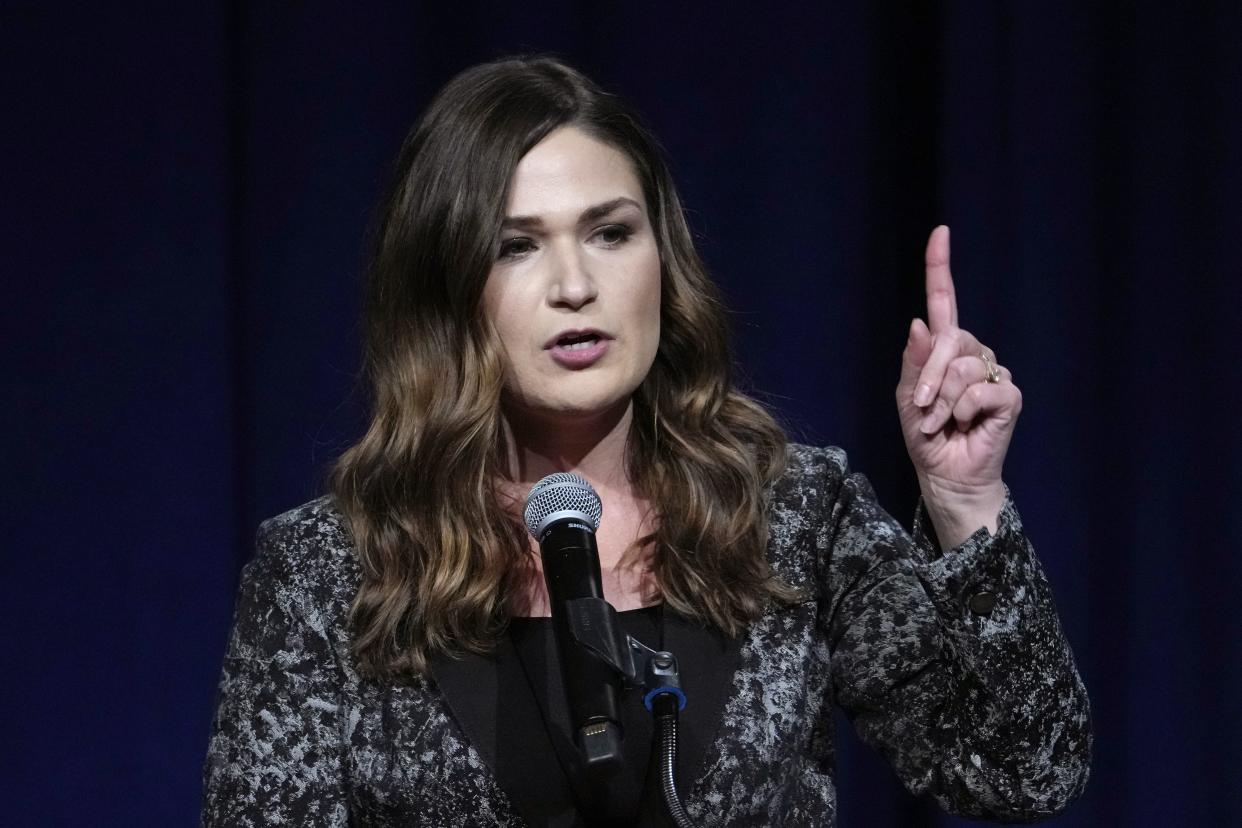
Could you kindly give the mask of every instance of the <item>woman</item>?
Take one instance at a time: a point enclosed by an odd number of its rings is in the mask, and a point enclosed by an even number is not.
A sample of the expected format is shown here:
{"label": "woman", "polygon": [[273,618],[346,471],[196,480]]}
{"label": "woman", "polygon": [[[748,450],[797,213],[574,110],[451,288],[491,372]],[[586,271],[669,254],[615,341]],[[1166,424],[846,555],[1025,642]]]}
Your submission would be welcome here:
{"label": "woman", "polygon": [[371,428],[336,464],[329,495],[264,523],[243,579],[205,771],[204,824],[526,825],[663,824],[645,777],[647,734],[636,699],[627,700],[626,768],[603,795],[578,779],[567,739],[537,548],[520,522],[521,503],[533,483],[552,471],[575,470],[599,491],[605,512],[598,535],[605,594],[636,638],[678,654],[688,696],[678,770],[687,811],[701,825],[832,825],[835,820],[832,702],[839,703],[914,793],[930,793],[950,812],[1027,821],[1062,810],[1085,786],[1091,744],[1087,702],[1042,574],[1000,473],[1022,399],[1007,370],[957,323],[945,227],[932,232],[927,254],[928,322],[911,323],[897,395],[901,424],[923,493],[911,537],[878,506],[866,478],[848,471],[843,451],[791,445],[764,409],[731,387],[724,311],[693,247],[672,182],[652,138],[620,103],[561,62],[539,58],[502,61],[469,69],[448,84],[406,140],[380,221],[370,275],[365,361],[375,396]]}

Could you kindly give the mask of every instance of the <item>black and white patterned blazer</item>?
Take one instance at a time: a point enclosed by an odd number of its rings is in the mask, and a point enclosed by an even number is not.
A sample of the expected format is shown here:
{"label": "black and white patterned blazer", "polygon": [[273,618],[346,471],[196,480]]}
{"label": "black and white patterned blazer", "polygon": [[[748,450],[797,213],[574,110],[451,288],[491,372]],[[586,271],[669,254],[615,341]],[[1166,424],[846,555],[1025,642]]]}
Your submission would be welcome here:
{"label": "black and white patterned blazer", "polygon": [[[844,707],[861,737],[883,754],[910,791],[929,794],[951,813],[1025,822],[1062,811],[1086,785],[1091,745],[1088,699],[1059,624],[1047,582],[1007,491],[995,536],[982,527],[957,548],[941,553],[920,502],[912,536],[878,506],[868,480],[848,471],[844,451],[796,446],[770,500],[770,562],[783,579],[814,596],[798,606],[771,609],[736,641],[666,614],[664,646],[678,655],[690,703],[682,714],[679,773],[687,811],[703,826],[833,826],[835,819],[833,704]],[[405,686],[380,685],[358,676],[345,620],[361,575],[350,538],[329,498],[320,498],[261,525],[257,554],[244,570],[204,771],[203,825],[509,826],[582,824],[575,815],[542,812],[533,791],[540,785],[566,785],[565,779],[531,780],[530,769],[554,762],[551,743],[532,746],[527,756],[499,756],[483,725],[505,716],[536,715],[503,693],[483,657],[434,661],[431,676]],[[503,646],[493,658],[512,657]]]}

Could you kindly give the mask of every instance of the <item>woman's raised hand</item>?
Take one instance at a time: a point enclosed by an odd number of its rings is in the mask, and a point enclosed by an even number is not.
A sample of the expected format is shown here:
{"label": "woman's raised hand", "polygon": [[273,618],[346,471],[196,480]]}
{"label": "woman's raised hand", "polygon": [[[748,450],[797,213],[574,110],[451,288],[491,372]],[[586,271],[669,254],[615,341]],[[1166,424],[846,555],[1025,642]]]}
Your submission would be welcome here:
{"label": "woman's raised hand", "polygon": [[914,318],[902,359],[902,369],[896,397],[904,438],[931,515],[951,513],[967,523],[980,516],[994,529],[996,514],[1003,502],[1002,466],[1022,404],[1022,394],[1012,381],[1010,371],[997,363],[995,354],[979,342],[974,335],[959,327],[954,287],[950,270],[949,227],[941,225],[932,230],[926,249],[926,290],[929,328],[921,319]]}

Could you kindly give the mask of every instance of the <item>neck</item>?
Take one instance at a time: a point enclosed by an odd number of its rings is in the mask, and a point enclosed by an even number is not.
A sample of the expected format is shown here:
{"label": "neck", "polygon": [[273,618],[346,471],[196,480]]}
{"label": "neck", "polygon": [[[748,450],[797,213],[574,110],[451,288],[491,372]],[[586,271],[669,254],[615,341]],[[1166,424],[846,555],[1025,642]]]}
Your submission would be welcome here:
{"label": "neck", "polygon": [[627,400],[610,411],[585,417],[547,417],[524,412],[518,413],[506,412],[505,420],[509,439],[509,470],[514,483],[524,492],[544,476],[556,472],[575,472],[585,477],[598,492],[628,493],[630,488],[626,465],[626,448],[632,417],[632,404]]}

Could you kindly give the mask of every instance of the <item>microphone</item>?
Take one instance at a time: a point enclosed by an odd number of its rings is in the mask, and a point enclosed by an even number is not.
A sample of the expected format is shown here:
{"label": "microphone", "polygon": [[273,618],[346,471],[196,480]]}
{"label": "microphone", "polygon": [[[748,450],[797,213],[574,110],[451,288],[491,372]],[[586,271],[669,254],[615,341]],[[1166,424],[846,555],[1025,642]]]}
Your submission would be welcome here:
{"label": "microphone", "polygon": [[539,543],[552,620],[575,740],[588,776],[599,778],[620,768],[622,731],[618,706],[622,676],[575,640],[570,625],[569,601],[591,597],[603,601],[602,576],[595,536],[603,510],[599,496],[582,476],[563,472],[546,476],[531,489],[524,508],[525,524]]}

